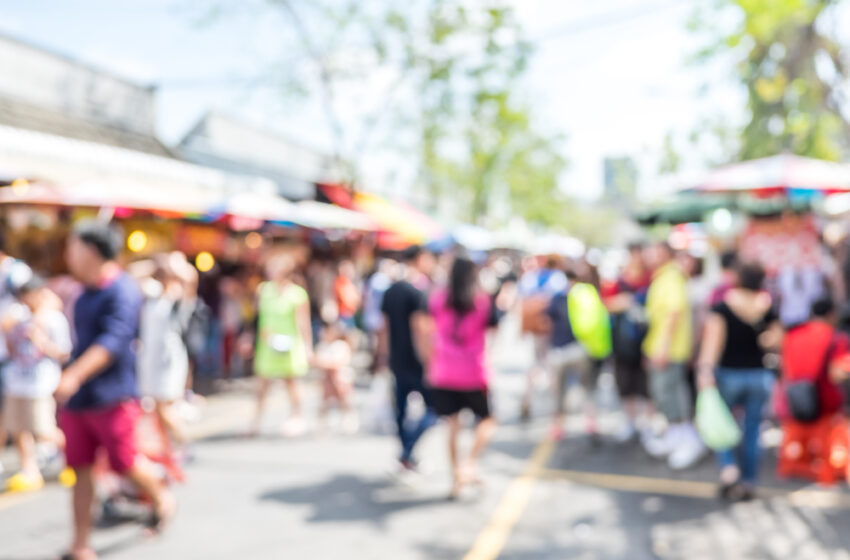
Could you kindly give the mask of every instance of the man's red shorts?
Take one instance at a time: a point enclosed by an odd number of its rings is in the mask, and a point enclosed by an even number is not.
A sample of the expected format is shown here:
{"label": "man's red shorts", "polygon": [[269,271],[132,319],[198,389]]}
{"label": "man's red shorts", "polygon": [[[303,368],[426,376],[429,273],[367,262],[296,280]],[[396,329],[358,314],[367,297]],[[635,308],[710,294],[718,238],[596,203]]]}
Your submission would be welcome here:
{"label": "man's red shorts", "polygon": [[110,467],[119,474],[123,474],[133,467],[137,453],[135,434],[135,427],[140,414],[139,404],[134,401],[127,401],[108,408],[93,410],[75,410],[63,409],[59,415],[59,424],[66,437],[66,462],[69,467],[78,468],[93,466],[97,449],[103,448],[108,457]]}

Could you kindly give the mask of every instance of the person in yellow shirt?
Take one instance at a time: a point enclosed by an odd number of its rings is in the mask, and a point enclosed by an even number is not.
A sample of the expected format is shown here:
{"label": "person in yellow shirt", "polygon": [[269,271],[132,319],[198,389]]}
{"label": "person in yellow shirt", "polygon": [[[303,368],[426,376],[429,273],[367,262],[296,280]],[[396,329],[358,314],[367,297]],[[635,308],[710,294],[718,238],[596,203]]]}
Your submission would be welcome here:
{"label": "person in yellow shirt", "polygon": [[667,418],[668,429],[659,436],[646,436],[643,442],[647,452],[655,458],[666,458],[670,467],[677,470],[689,468],[695,464],[707,453],[692,423],[692,400],[687,380],[688,364],[691,358],[693,334],[687,278],[675,260],[672,248],[667,243],[656,243],[647,250],[647,262],[655,272],[648,292],[646,306],[648,330],[643,346],[643,351],[648,364],[650,394],[656,407]]}

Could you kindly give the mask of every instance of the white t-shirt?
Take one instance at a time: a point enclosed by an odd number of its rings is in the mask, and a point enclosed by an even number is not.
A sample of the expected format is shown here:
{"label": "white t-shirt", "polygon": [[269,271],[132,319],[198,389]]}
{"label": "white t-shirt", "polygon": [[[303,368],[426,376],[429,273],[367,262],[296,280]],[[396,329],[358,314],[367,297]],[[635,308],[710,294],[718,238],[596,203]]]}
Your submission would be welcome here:
{"label": "white t-shirt", "polygon": [[[32,276],[32,272],[28,266],[23,261],[10,257],[6,257],[0,263],[0,321],[10,312],[14,311],[13,306],[18,302],[9,291],[9,287],[10,283],[23,283],[27,277]],[[9,352],[4,333],[0,330],[0,363],[6,362],[9,358]]]}
{"label": "white t-shirt", "polygon": [[43,312],[35,319],[24,306],[16,303],[13,312],[21,318],[17,326],[13,328],[8,337],[11,353],[10,360],[3,373],[4,389],[5,394],[19,397],[37,399],[51,396],[57,387],[61,376],[61,364],[39,352],[32,343],[26,333],[35,322],[42,328],[51,342],[65,352],[70,352],[72,344],[69,325],[63,313],[57,310]]}

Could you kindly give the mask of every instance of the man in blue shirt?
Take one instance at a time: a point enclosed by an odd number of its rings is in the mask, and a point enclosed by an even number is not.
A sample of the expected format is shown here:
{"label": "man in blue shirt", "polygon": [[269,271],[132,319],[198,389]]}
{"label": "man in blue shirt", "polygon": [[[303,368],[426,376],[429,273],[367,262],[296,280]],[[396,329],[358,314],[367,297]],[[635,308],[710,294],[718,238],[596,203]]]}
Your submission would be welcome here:
{"label": "man in blue shirt", "polygon": [[66,259],[70,272],[86,288],[74,306],[74,323],[76,338],[71,361],[64,371],[55,396],[62,409],[59,423],[65,433],[67,464],[76,471],[77,482],[73,489],[74,541],[68,558],[88,560],[97,557],[88,544],[92,524],[91,513],[94,496],[92,468],[97,450],[103,447],[113,470],[129,479],[151,498],[155,508],[151,526],[155,529],[174,514],[175,501],[136,450],[134,430],[139,409],[136,399],[135,349],[142,296],[136,285],[115,260],[124,242],[120,232],[106,223],[86,220],[77,224],[68,242]]}

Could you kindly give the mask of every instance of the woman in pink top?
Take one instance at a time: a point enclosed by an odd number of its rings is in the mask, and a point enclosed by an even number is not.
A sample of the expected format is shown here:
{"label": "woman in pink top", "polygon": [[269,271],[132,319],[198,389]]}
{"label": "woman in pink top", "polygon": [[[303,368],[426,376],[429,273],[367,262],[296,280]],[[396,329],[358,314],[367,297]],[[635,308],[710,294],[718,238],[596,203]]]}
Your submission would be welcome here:
{"label": "woman in pink top", "polygon": [[[434,407],[438,415],[446,417],[449,425],[449,449],[454,482],[451,497],[457,497],[464,485],[479,482],[476,473],[477,461],[495,430],[495,422],[491,417],[488,396],[489,369],[485,353],[485,339],[488,328],[495,325],[495,315],[490,298],[478,288],[476,265],[467,257],[457,257],[451,270],[448,289],[438,290],[431,297],[429,307],[433,322],[428,380],[432,390]],[[475,442],[469,456],[461,462],[458,451],[458,439],[461,428],[459,413],[465,409],[471,410],[479,421],[475,430]]]}

